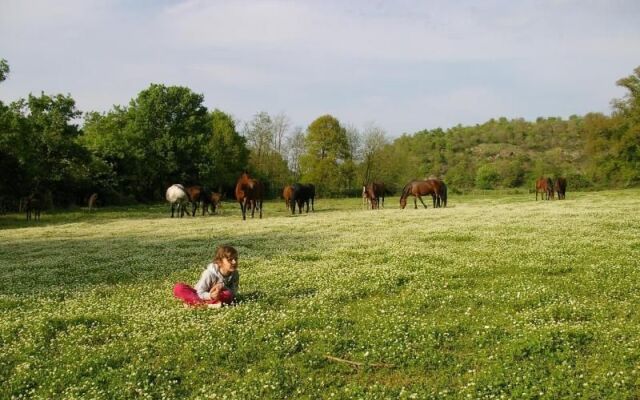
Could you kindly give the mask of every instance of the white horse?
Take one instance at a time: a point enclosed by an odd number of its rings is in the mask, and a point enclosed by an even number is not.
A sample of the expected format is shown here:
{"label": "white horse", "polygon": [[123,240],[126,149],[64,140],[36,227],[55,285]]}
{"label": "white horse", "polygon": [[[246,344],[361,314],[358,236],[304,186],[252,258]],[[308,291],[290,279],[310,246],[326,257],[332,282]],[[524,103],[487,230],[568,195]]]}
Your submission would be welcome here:
{"label": "white horse", "polygon": [[190,214],[186,208],[189,202],[189,198],[185,189],[183,185],[179,184],[174,184],[167,189],[166,194],[166,199],[171,205],[171,217],[174,218],[174,210],[176,213],[176,217],[178,216],[183,217],[186,209],[187,214]]}

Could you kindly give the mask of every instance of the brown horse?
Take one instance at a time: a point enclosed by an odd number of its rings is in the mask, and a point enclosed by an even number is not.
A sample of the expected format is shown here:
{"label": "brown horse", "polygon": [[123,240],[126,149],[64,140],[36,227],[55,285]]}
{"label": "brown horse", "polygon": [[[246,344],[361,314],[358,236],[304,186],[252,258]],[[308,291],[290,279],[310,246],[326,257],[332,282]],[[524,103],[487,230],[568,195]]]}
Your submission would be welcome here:
{"label": "brown horse", "polygon": [[[189,198],[189,202],[192,210],[191,215],[194,216],[199,206],[200,202],[205,202],[204,197],[206,196],[205,191],[203,187],[199,185],[193,185],[185,188],[185,190]],[[203,205],[202,216],[206,213]]]}
{"label": "brown horse", "polygon": [[541,199],[545,200],[553,199],[553,181],[549,178],[541,177],[537,179],[535,186],[536,194],[536,202],[538,199],[538,193],[541,193]]}
{"label": "brown horse", "polygon": [[298,209],[298,213],[301,214],[303,206],[306,204],[306,212],[309,213],[309,203],[311,203],[311,210],[314,211],[315,191],[315,187],[312,183],[307,184],[295,183],[292,186],[291,207],[292,214],[295,214],[295,207],[297,203]]}
{"label": "brown horse", "polygon": [[385,188],[384,183],[378,182],[373,182],[365,186],[365,194],[367,198],[371,204],[371,209],[380,209],[380,205],[384,209],[384,202]]}
{"label": "brown horse", "polygon": [[237,182],[235,190],[235,195],[237,200],[240,204],[243,220],[246,220],[247,207],[251,207],[251,216],[253,219],[256,208],[259,208],[259,217],[262,218],[264,187],[260,181],[249,177],[248,173],[245,170],[240,177]]}
{"label": "brown horse", "polygon": [[567,182],[565,178],[561,177],[560,177],[556,179],[554,187],[555,191],[557,194],[558,199],[561,200],[565,199],[566,195],[566,190]]}
{"label": "brown horse", "polygon": [[27,221],[32,219],[32,215],[35,220],[40,220],[41,206],[41,201],[37,195],[30,195],[24,199],[24,207]]}
{"label": "brown horse", "polygon": [[425,209],[427,206],[423,201],[421,196],[428,195],[432,195],[433,205],[434,208],[439,207],[440,203],[440,199],[442,196],[443,190],[441,181],[434,179],[429,179],[427,180],[415,180],[408,183],[403,189],[400,199],[400,205],[403,210],[406,206],[407,198],[410,195],[414,196],[414,208],[417,209],[417,200],[420,200]]}
{"label": "brown horse", "polygon": [[289,211],[292,206],[291,201],[293,194],[293,187],[290,185],[286,185],[283,191],[283,198],[285,202],[286,208]]}
{"label": "brown horse", "polygon": [[[202,197],[203,215],[206,211],[209,214],[213,213],[214,215],[216,212],[216,210],[221,208],[221,204],[222,196],[220,193],[214,192],[209,193],[208,191],[205,191],[205,195]],[[211,211],[209,211],[209,207],[211,207]]]}
{"label": "brown horse", "polygon": [[97,193],[94,193],[89,197],[88,202],[88,207],[90,213],[94,207],[95,209],[97,203],[98,195]]}

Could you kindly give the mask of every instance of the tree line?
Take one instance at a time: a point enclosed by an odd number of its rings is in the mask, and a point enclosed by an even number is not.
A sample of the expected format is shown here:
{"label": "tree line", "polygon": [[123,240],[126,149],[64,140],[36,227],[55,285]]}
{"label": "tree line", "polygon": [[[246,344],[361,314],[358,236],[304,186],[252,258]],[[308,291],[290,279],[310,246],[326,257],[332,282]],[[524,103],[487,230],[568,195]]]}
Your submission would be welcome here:
{"label": "tree line", "polygon": [[[384,130],[373,124],[360,128],[347,125],[330,115],[319,116],[306,127],[293,127],[286,114],[256,113],[251,120],[241,124],[230,114],[217,109],[209,110],[204,106],[204,96],[186,87],[151,84],[126,105],[117,105],[105,112],[80,112],[71,95],[30,94],[9,104],[0,103],[0,204],[5,211],[16,209],[20,198],[38,192],[49,206],[62,207],[84,204],[88,195],[96,192],[105,204],[121,204],[159,201],[172,183],[199,184],[230,195],[237,178],[244,169],[264,182],[268,197],[278,197],[284,186],[293,182],[314,183],[319,196],[359,196],[363,183],[382,180],[393,191],[414,178],[437,177],[446,180],[451,190],[487,189],[531,187],[537,176],[565,176],[571,189],[637,186],[640,182],[640,70],[638,66],[633,74],[618,81],[628,92],[623,98],[612,100],[612,114],[590,113],[582,116],[538,118],[534,121],[500,118],[476,125],[418,131],[390,140]],[[9,77],[10,69],[6,60],[0,60],[0,83]]]}

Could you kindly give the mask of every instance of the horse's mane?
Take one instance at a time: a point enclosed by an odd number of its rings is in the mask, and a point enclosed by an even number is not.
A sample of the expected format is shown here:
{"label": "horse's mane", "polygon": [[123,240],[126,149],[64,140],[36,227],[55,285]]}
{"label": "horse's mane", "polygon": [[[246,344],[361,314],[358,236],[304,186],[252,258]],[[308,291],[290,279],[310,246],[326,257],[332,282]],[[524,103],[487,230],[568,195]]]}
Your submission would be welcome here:
{"label": "horse's mane", "polygon": [[408,197],[410,191],[412,186],[413,182],[410,182],[403,188],[401,198],[405,198]]}

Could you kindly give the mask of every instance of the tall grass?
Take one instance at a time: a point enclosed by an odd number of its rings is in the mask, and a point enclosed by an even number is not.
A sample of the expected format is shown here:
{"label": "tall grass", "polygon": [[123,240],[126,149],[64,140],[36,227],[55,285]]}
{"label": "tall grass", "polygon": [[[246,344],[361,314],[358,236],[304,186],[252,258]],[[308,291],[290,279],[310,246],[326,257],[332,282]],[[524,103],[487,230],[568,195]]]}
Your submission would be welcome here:
{"label": "tall grass", "polygon": [[[448,209],[398,209],[398,198],[388,199],[386,210],[361,210],[360,199],[317,200],[316,213],[290,216],[281,202],[266,202],[264,218],[242,221],[237,205],[226,203],[223,215],[170,220],[166,206],[44,214],[38,223],[23,221],[21,215],[0,216],[0,382],[0,398],[546,398],[635,398],[640,396],[640,212],[640,190],[570,193],[565,201],[534,201],[530,194],[451,196]],[[174,282],[194,283],[220,243],[235,245],[240,254],[240,301],[236,306],[215,310],[186,310],[171,296]],[[361,363],[358,367],[326,356]]]}

